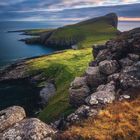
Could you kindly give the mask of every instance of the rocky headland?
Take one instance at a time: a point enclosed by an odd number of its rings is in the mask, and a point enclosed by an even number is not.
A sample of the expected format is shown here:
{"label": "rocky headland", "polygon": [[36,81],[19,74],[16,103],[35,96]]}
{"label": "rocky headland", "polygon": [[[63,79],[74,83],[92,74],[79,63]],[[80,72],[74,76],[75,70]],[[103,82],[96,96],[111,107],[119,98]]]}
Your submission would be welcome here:
{"label": "rocky headland", "polygon": [[[73,48],[75,49],[84,47],[84,44],[89,44],[89,47],[94,41],[99,40],[103,40],[110,39],[110,37],[116,36],[119,32],[117,29],[118,22],[118,18],[116,14],[115,13],[111,13],[104,16],[99,17],[90,19],[79,23],[62,27],[53,30],[43,31],[42,30],[42,35],[39,31],[40,35],[41,36],[37,37],[24,39],[21,41],[23,41],[28,44],[42,44],[42,45],[51,47],[59,49]],[[25,31],[25,33],[28,33],[28,31]],[[32,36],[32,31],[31,33],[29,32]]]}
{"label": "rocky headland", "polygon": [[[76,77],[70,86],[69,91],[69,100],[70,104],[76,108],[76,111],[66,117],[63,117],[56,121],[51,123],[51,127],[37,119],[25,119],[25,113],[23,109],[19,107],[11,107],[7,109],[0,112],[0,124],[4,124],[0,128],[0,139],[4,140],[12,138],[13,139],[29,139],[33,140],[54,139],[73,139],[79,139],[78,132],[76,137],[71,135],[71,137],[65,137],[59,130],[67,129],[73,125],[90,117],[95,118],[99,113],[102,110],[109,104],[114,104],[114,102],[118,102],[131,101],[139,97],[140,85],[140,28],[135,29],[121,34],[121,35],[114,39],[108,41],[103,45],[93,45],[93,56],[94,60],[89,63],[89,66],[85,72],[82,77]],[[42,97],[46,90],[48,94],[48,88],[54,94],[55,90],[55,86],[49,83],[42,91]],[[134,119],[133,126],[134,125],[140,125],[138,123],[134,123],[139,121],[139,118],[135,118],[133,115],[130,119],[131,122]],[[135,138],[139,138],[140,136],[137,132],[134,133],[130,128],[129,132],[134,134]],[[138,105],[139,99],[135,105]],[[129,137],[123,137],[124,140]],[[4,76],[3,74],[2,80],[4,80]],[[24,70],[22,67],[20,71]],[[137,131],[139,130],[139,126],[138,126]],[[136,90],[138,92],[132,92]],[[94,140],[94,137],[90,138]],[[36,77],[37,79],[40,77]]]}

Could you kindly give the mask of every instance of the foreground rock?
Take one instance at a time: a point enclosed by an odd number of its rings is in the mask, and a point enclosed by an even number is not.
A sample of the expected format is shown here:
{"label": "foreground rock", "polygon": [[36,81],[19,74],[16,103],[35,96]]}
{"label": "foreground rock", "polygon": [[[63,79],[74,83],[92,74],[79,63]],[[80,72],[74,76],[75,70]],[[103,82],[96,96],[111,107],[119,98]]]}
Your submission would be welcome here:
{"label": "foreground rock", "polygon": [[26,119],[25,116],[26,118],[25,112],[23,108],[18,106],[13,106],[1,111],[0,114],[0,140],[38,140],[51,139],[56,132],[48,125],[40,121],[39,119],[33,118]]}
{"label": "foreground rock", "polygon": [[44,140],[45,138],[48,139],[46,138],[51,138],[51,137],[55,132],[51,127],[46,124],[35,118],[30,118],[32,119],[25,119],[11,127],[2,133],[1,137],[0,135],[1,140],[27,140],[25,139],[30,140]]}
{"label": "foreground rock", "polygon": [[0,111],[0,133],[9,127],[18,122],[24,119],[26,116],[24,109],[18,106],[12,106],[14,107],[10,107],[4,110]]}

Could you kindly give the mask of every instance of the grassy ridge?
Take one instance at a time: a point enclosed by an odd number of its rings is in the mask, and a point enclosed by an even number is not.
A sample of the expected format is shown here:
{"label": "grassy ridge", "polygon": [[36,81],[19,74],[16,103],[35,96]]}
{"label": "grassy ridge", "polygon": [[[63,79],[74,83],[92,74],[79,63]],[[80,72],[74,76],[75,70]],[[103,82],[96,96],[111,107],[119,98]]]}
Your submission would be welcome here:
{"label": "grassy ridge", "polygon": [[116,29],[112,26],[103,21],[97,21],[99,22],[95,22],[88,24],[84,24],[80,25],[80,24],[66,26],[61,28],[59,28],[50,36],[46,42],[54,42],[58,44],[63,44],[70,45],[74,43],[77,44],[78,48],[92,47],[91,46],[91,45],[97,42],[102,42],[116,36],[117,32],[117,29]]}
{"label": "grassy ridge", "polygon": [[73,108],[69,105],[68,96],[69,96],[68,93],[69,86],[72,80],[77,76],[81,76],[84,72],[88,65],[88,64],[92,59],[91,48],[87,48],[89,49],[73,50],[68,50],[61,53],[55,54],[48,56],[35,59],[31,60],[26,62],[28,66],[28,72],[26,73],[31,74],[42,73],[44,77],[47,77],[47,79],[54,79],[56,84],[57,89],[57,93],[49,102],[44,109],[39,115],[39,118],[44,121],[49,122],[50,122],[56,119],[62,115],[66,115],[73,111]]}
{"label": "grassy ridge", "polygon": [[27,39],[26,42],[30,44],[37,43],[44,44],[42,45],[54,47],[58,49],[71,48],[73,44],[77,48],[84,48],[91,47],[92,44],[97,43],[101,43],[112,38],[116,36],[118,32],[117,28],[118,18],[117,20],[117,15],[113,13],[110,14],[101,17],[90,19],[76,24],[70,25],[69,25],[52,30],[53,29],[46,30],[48,29],[40,30],[41,29],[35,30],[30,30],[24,31],[28,34],[40,35],[40,37],[33,39]]}

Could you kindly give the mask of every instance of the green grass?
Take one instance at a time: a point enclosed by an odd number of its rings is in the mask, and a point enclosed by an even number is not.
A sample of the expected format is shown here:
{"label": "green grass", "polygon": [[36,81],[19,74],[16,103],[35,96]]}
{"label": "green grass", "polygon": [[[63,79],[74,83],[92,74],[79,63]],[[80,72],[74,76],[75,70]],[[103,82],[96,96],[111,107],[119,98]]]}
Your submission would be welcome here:
{"label": "green grass", "polygon": [[91,47],[87,49],[75,50],[68,50],[61,53],[55,54],[48,56],[43,57],[30,60],[26,62],[28,66],[28,74],[36,74],[39,72],[40,72],[48,79],[54,79],[57,87],[57,91],[56,95],[52,98],[50,100],[48,104],[39,115],[39,118],[44,121],[46,122],[50,122],[53,121],[63,115],[67,115],[68,114],[74,110],[75,109],[71,107],[69,103],[69,96],[68,92],[69,86],[73,79],[77,76],[81,76],[84,72],[88,65],[88,64],[92,59]]}

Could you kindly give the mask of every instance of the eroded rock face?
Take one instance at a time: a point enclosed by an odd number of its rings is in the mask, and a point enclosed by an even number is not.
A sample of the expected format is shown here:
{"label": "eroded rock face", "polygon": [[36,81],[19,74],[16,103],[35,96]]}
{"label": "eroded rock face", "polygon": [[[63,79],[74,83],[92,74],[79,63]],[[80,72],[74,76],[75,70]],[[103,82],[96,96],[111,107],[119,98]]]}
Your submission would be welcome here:
{"label": "eroded rock face", "polygon": [[54,96],[56,93],[56,89],[54,85],[55,84],[50,83],[46,83],[48,84],[40,91],[40,96],[42,100],[43,104],[47,104],[50,98]]}
{"label": "eroded rock face", "polygon": [[49,137],[54,134],[55,134],[55,132],[51,127],[46,124],[35,118],[30,118],[32,119],[25,119],[18,123],[16,123],[16,124],[5,131],[0,135],[0,139],[3,140],[43,140],[48,137]]}
{"label": "eroded rock face", "polygon": [[0,111],[0,133],[1,133],[6,129],[18,122],[24,119],[26,116],[25,112],[23,108],[18,106],[12,106],[14,107],[10,107],[4,110]]}

